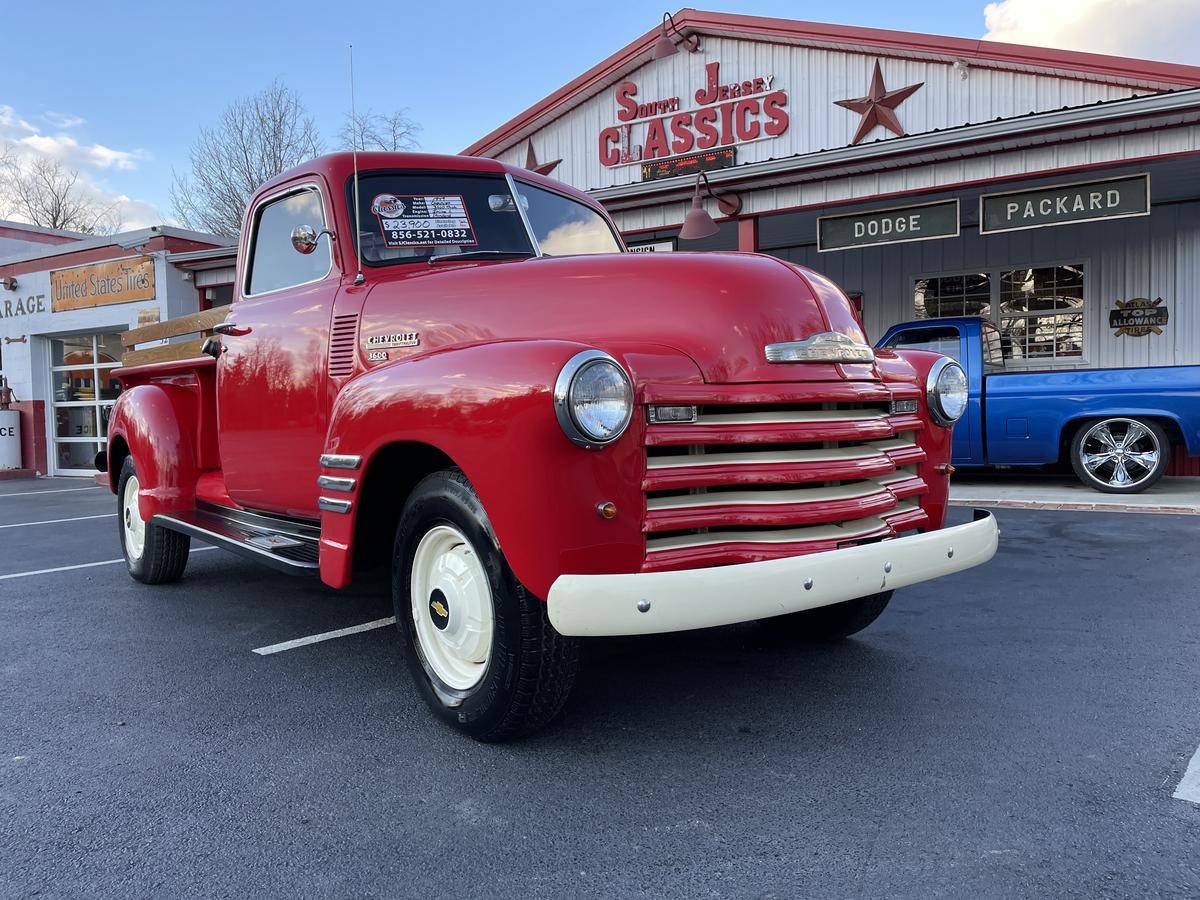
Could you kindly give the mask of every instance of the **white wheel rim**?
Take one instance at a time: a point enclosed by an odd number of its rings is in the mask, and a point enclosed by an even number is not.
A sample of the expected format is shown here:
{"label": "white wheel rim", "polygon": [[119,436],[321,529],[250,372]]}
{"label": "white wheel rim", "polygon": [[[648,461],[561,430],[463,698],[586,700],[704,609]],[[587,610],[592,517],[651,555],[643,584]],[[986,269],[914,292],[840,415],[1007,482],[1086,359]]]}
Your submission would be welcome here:
{"label": "white wheel rim", "polygon": [[132,476],[127,479],[122,497],[121,514],[126,554],[132,559],[140,559],[144,549],[146,523],[141,516],[138,501],[140,484],[136,476]]}
{"label": "white wheel rim", "polygon": [[413,559],[410,590],[411,610],[419,649],[428,668],[447,688],[464,692],[474,687],[482,680],[490,658],[494,628],[494,619],[490,586],[482,564],[468,540],[455,528],[440,524],[429,530],[419,542]]}

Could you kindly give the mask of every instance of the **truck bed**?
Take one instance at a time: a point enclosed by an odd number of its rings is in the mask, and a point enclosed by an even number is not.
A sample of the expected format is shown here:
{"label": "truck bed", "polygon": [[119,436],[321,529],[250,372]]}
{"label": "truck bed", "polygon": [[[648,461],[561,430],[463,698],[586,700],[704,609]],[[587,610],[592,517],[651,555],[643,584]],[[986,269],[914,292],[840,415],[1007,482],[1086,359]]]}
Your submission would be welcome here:
{"label": "truck bed", "polygon": [[998,465],[1047,464],[1059,459],[1061,436],[1070,432],[1070,423],[1094,416],[1123,414],[1155,417],[1174,424],[1174,438],[1182,438],[1190,455],[1200,453],[1200,366],[1092,369],[1013,372],[989,372],[984,374],[983,407],[989,463]]}

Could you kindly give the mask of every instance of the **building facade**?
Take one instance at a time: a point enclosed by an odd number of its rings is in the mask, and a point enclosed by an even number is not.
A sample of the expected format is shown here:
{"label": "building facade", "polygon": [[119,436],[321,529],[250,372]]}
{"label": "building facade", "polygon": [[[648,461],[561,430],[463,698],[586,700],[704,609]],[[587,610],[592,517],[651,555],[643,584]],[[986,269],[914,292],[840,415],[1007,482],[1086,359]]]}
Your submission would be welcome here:
{"label": "building facade", "polygon": [[[120,389],[110,374],[122,357],[121,332],[230,301],[236,250],[225,238],[165,226],[102,237],[51,233],[58,241],[32,239],[23,247],[10,247],[0,262],[0,373],[7,378],[20,412],[22,474],[93,475],[95,454],[103,445],[109,413]],[[17,241],[28,227],[5,223],[14,234],[0,234]]]}
{"label": "building facade", "polygon": [[[683,10],[668,33],[676,52],[663,56],[657,27],[463,151],[532,167],[590,192],[609,208],[632,250],[755,250],[804,264],[832,277],[859,300],[867,333],[877,337],[895,322],[926,316],[976,314],[992,318],[1001,329],[1009,366],[1031,368],[1158,366],[1200,362],[1200,68],[916,34]],[[737,214],[725,215],[711,196],[703,201],[721,226],[718,235],[698,241],[680,241],[678,234],[700,173]]]}

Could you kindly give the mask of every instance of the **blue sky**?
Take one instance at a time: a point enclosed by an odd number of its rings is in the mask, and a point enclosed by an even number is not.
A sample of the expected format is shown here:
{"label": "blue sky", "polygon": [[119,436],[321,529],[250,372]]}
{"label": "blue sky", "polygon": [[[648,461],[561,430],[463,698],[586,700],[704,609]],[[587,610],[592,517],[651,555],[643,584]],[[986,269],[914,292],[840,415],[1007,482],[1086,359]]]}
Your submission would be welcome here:
{"label": "blue sky", "polygon": [[[359,107],[383,111],[405,106],[422,126],[422,149],[453,153],[602,59],[657,22],[665,8],[662,1],[525,2],[519,4],[444,2],[340,4],[310,0],[267,2],[217,0],[188,4],[61,2],[5,4],[5,52],[0,68],[0,137],[29,139],[25,144],[70,160],[97,190],[128,196],[127,224],[170,214],[169,189],[172,168],[183,169],[197,127],[211,123],[232,98],[255,92],[276,77],[301,93],[322,131],[331,139],[348,104],[346,44],[355,42]],[[869,0],[839,5],[805,0],[706,1],[695,5],[707,9],[974,37],[987,33],[983,0]],[[1064,43],[1060,34],[1038,32],[1047,6],[1035,0],[1003,0],[1000,12],[1010,12],[1043,43]],[[1130,0],[1060,0],[1054,6],[1096,18],[1096,9]],[[1190,9],[1194,0],[1131,0],[1156,8]],[[1077,36],[1067,22],[1060,33]],[[1187,40],[1196,46],[1194,27]]]}

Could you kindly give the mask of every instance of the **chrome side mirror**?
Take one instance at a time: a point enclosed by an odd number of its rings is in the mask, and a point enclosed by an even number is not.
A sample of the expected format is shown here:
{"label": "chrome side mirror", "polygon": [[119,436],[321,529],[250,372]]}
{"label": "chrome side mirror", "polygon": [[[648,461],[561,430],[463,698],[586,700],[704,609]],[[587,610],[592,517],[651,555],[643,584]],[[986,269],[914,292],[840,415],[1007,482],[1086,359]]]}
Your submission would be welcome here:
{"label": "chrome side mirror", "polygon": [[328,235],[331,241],[336,237],[330,229],[323,229],[319,231],[309,224],[296,225],[291,234],[291,242],[294,249],[299,253],[306,255],[310,254],[316,250],[321,235]]}

